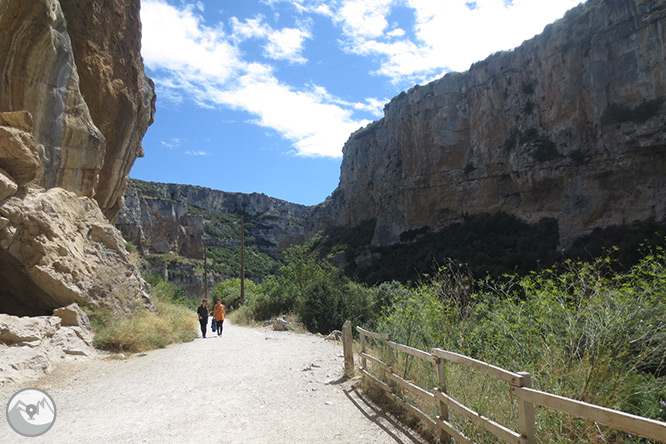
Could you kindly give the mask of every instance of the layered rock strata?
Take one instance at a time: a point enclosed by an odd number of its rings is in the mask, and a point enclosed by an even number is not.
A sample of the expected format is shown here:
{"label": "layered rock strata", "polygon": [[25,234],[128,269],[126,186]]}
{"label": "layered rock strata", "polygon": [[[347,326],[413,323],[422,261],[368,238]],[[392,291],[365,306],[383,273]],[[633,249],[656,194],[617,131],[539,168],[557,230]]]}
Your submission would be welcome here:
{"label": "layered rock strata", "polygon": [[19,126],[0,125],[0,185],[0,194],[5,196],[0,205],[0,312],[16,315],[45,315],[60,307],[75,303],[108,306],[117,313],[128,312],[133,304],[139,302],[151,307],[147,285],[130,259],[120,232],[108,222],[95,201],[60,188],[45,189],[31,184],[39,180],[42,169],[35,140],[29,131],[30,115],[25,113],[0,113],[0,123],[18,122]]}
{"label": "layered rock strata", "polygon": [[190,215],[187,203],[165,198],[145,197],[131,182],[125,193],[125,205],[116,221],[116,225],[121,231],[126,239],[136,245],[142,254],[165,254],[171,252],[187,257],[197,259],[203,259],[203,243],[204,217]]}
{"label": "layered rock strata", "polygon": [[97,200],[106,216],[113,220],[122,205],[122,196],[130,169],[136,157],[143,155],[141,140],[153,117],[155,97],[151,81],[145,76],[140,50],[139,0],[112,1],[92,0],[0,0],[0,112],[28,111],[34,120],[33,134],[39,146],[39,156],[45,170],[39,184],[46,188],[59,187]]}
{"label": "layered rock strata", "polygon": [[365,220],[377,220],[372,244],[379,246],[397,243],[403,232],[419,229],[438,230],[468,214],[503,211],[531,223],[550,216],[558,221],[562,246],[595,228],[666,217],[666,26],[666,0],[592,0],[569,11],[566,16],[514,50],[493,55],[462,73],[451,73],[427,85],[415,87],[393,99],[384,109],[384,118],[352,134],[345,145],[339,186],[330,199],[317,207],[310,222],[310,232],[329,225],[354,226]]}
{"label": "layered rock strata", "polygon": [[106,306],[115,315],[127,314],[136,306],[154,308],[148,294],[149,288],[130,259],[120,232],[108,222],[119,212],[129,170],[136,157],[142,155],[141,139],[152,119],[155,99],[152,83],[145,75],[140,54],[139,0],[104,1],[100,0],[0,0],[0,347],[2,351],[0,381],[17,380],[16,372],[35,376],[65,356],[93,356],[90,327],[80,310],[65,308],[75,303],[88,307]]}
{"label": "layered rock strata", "polygon": [[[258,239],[258,249],[276,258],[282,251],[292,245],[305,242],[305,226],[309,207],[288,202],[257,193],[246,194],[220,191],[197,186],[154,183],[144,183],[151,191],[145,192],[131,182],[125,194],[125,205],[115,223],[127,240],[132,242],[145,254],[151,253],[162,254],[171,252],[200,260],[203,256],[204,217],[187,214],[190,206],[213,212],[242,214],[257,221],[250,234]],[[206,236],[206,245],[224,247],[240,240],[236,239],[222,239]]]}

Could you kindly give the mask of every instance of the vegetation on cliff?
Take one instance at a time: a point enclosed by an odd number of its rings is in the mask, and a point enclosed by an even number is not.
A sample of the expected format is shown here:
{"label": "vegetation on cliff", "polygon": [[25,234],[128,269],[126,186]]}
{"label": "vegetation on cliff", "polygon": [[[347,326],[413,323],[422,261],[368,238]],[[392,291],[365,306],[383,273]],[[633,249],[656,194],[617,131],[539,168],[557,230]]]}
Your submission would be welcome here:
{"label": "vegetation on cliff", "polygon": [[595,229],[589,234],[574,240],[566,250],[558,251],[559,236],[557,220],[545,218],[531,225],[505,212],[465,215],[461,221],[434,232],[427,226],[405,232],[400,237],[401,242],[392,246],[376,247],[371,245],[375,224],[374,220],[365,221],[353,228],[331,227],[316,233],[306,244],[307,249],[321,259],[326,259],[341,267],[350,278],[369,285],[395,280],[404,283],[415,281],[439,268],[439,265],[450,259],[466,265],[476,279],[488,276],[499,277],[506,274],[524,275],[530,272],[546,268],[566,258],[588,261],[603,256],[605,251],[613,247],[619,247],[615,253],[618,264],[628,268],[640,260],[639,247],[643,242],[655,244],[666,236],[666,222],[638,221],[631,224]]}

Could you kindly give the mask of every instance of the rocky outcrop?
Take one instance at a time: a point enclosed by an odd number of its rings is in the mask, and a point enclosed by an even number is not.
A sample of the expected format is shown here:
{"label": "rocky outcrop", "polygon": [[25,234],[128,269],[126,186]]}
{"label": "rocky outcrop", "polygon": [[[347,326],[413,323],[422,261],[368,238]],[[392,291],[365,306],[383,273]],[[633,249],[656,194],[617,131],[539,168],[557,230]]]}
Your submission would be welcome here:
{"label": "rocky outcrop", "polygon": [[0,313],[0,348],[3,358],[0,362],[0,385],[11,382],[15,383],[39,377],[51,371],[55,365],[61,362],[85,360],[96,357],[97,353],[93,347],[93,339],[88,318],[75,303],[58,311],[52,316],[28,317],[18,317]]}
{"label": "rocky outcrop", "polygon": [[59,188],[47,190],[31,187],[20,191],[0,205],[0,215],[5,226],[0,232],[0,279],[3,283],[0,293],[0,312],[18,315],[36,315],[49,314],[55,309],[75,302],[95,306],[104,305],[119,313],[128,312],[137,302],[151,307],[147,285],[130,259],[120,232],[108,222],[94,201]]}
{"label": "rocky outcrop", "polygon": [[110,307],[116,313],[125,313],[138,303],[151,307],[147,285],[130,259],[120,232],[108,222],[95,201],[60,188],[45,189],[32,184],[39,181],[44,170],[39,158],[39,148],[30,128],[31,114],[23,112],[0,113],[0,195],[5,196],[0,202],[0,306],[0,312],[15,315],[49,315],[55,309],[74,303],[96,306],[103,305]]}
{"label": "rocky outcrop", "polygon": [[94,195],[104,214],[111,220],[115,218],[123,205],[122,199],[130,171],[136,158],[144,155],[141,141],[148,127],[153,121],[156,97],[152,80],[146,76],[140,51],[141,43],[140,0],[115,1],[101,0],[60,0],[65,16],[80,80],[80,89],[88,107],[93,121],[106,140],[106,148],[99,173],[99,182]]}
{"label": "rocky outcrop", "polygon": [[130,182],[125,194],[124,200],[125,204],[116,222],[116,226],[120,229],[126,239],[134,243],[142,253],[165,254],[171,252],[190,258],[203,259],[203,240],[204,220],[202,216],[190,215],[187,203],[165,198],[156,198],[149,196],[144,196],[137,187]]}
{"label": "rocky outcrop", "polygon": [[0,0],[0,112],[28,111],[31,115],[34,125],[32,133],[39,147],[39,156],[45,171],[38,184],[46,188],[60,187],[80,195],[95,198],[108,218],[113,219],[122,205],[122,195],[130,169],[136,157],[142,155],[141,139],[152,119],[155,98],[151,81],[145,77],[140,52],[139,0],[112,2],[100,0],[26,0],[18,1]]}
{"label": "rocky outcrop", "polygon": [[531,223],[550,216],[558,221],[562,246],[595,228],[649,219],[662,220],[666,217],[666,43],[666,0],[592,0],[569,11],[563,19],[545,28],[543,33],[510,52],[496,53],[463,73],[451,73],[438,80],[402,93],[386,105],[384,118],[351,135],[345,146],[339,186],[330,199],[315,208],[309,231],[332,225],[353,227],[366,220],[376,219],[373,245],[397,244],[402,233],[421,229],[438,230],[468,214],[503,211]]}
{"label": "rocky outcrop", "polygon": [[2,351],[0,381],[16,381],[20,375],[34,377],[68,356],[94,356],[90,326],[86,316],[76,305],[108,308],[115,315],[127,314],[138,305],[153,309],[147,285],[130,259],[120,232],[108,222],[118,213],[130,166],[142,152],[140,141],[154,112],[154,94],[151,82],[145,75],[140,55],[139,0],[110,1],[96,0],[0,0],[0,347]]}
{"label": "rocky outcrop", "polygon": [[[250,227],[250,234],[257,239],[256,244],[260,250],[276,258],[285,249],[294,244],[301,243],[305,240],[305,225],[309,207],[291,203],[256,193],[248,194],[219,191],[197,186],[131,181],[125,194],[125,205],[115,223],[127,240],[132,242],[145,254],[151,253],[162,254],[171,252],[200,260],[203,256],[203,241],[205,217],[189,214],[189,207],[195,207],[209,212],[242,214],[246,216],[246,227]],[[239,238],[229,239],[206,234],[206,245],[222,247],[239,243]]]}

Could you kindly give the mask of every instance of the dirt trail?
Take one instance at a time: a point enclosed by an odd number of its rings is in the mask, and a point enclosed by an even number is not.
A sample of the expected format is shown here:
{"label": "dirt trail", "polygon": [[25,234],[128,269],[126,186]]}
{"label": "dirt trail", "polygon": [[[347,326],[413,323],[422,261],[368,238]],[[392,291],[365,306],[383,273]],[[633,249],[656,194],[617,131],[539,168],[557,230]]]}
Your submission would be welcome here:
{"label": "dirt trail", "polygon": [[47,391],[54,399],[57,409],[56,421],[51,430],[38,438],[25,438],[15,433],[8,424],[4,412],[0,417],[0,443],[69,443],[76,442],[159,443],[256,444],[295,443],[423,443],[415,433],[398,424],[355,390],[349,381],[342,382],[342,346],[315,336],[240,327],[225,323],[224,337],[218,338],[209,333],[206,339],[199,338],[190,343],[175,345],[127,360],[101,360],[79,364],[65,364],[41,379],[32,383],[8,385],[0,388],[0,402],[4,411],[10,398],[20,388],[37,387]]}

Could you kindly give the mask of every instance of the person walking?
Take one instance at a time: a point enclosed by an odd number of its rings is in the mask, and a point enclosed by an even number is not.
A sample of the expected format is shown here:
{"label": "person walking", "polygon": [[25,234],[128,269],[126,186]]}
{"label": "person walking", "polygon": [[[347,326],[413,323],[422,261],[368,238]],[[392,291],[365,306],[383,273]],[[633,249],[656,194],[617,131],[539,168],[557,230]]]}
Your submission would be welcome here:
{"label": "person walking", "polygon": [[218,298],[215,306],[214,307],[214,317],[216,321],[217,329],[217,333],[218,337],[222,335],[223,329],[223,323],[226,317],[226,313],[225,306],[222,304],[220,299]]}
{"label": "person walking", "polygon": [[206,331],[208,315],[207,300],[203,298],[202,304],[198,307],[197,311],[203,338],[207,337],[206,336]]}

